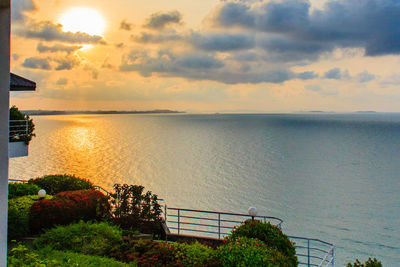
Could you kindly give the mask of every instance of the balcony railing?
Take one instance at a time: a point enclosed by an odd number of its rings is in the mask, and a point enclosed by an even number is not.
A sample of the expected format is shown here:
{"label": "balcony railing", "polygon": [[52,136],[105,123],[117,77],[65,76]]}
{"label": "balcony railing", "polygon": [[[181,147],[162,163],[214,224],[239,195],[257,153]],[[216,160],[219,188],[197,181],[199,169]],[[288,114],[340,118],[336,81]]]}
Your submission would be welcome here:
{"label": "balcony railing", "polygon": [[[172,233],[180,235],[187,233],[195,236],[221,239],[230,234],[234,227],[239,225],[248,219],[252,218],[249,214],[240,214],[220,212],[196,210],[175,208],[170,208],[165,205],[164,210],[165,222]],[[334,266],[334,245],[321,240],[303,237],[289,236],[290,240],[295,243],[296,252],[299,262],[299,266],[314,266],[323,267]],[[283,220],[277,217],[265,216],[256,216],[253,218],[265,222],[268,222],[281,228]]]}
{"label": "balcony railing", "polygon": [[28,135],[28,120],[10,120],[9,123],[9,140],[10,142],[21,141],[24,136]]}
{"label": "balcony railing", "polygon": [[[168,228],[173,233],[180,235],[187,233],[191,233],[191,235],[202,237],[208,237],[221,239],[230,234],[234,227],[239,225],[246,220],[253,217],[247,214],[241,214],[221,212],[188,209],[172,208],[167,207],[163,199],[159,199],[160,202],[164,202],[164,208],[163,213],[165,222]],[[315,267],[334,267],[334,245],[330,243],[317,239],[294,236],[288,236],[291,241],[295,244],[297,258],[299,262],[299,266]],[[254,216],[254,219],[270,223],[281,228],[283,220],[277,217],[265,216]],[[95,186],[96,189],[109,196],[110,192],[99,186]],[[9,179],[9,182],[20,182],[24,183],[29,181],[23,180]]]}

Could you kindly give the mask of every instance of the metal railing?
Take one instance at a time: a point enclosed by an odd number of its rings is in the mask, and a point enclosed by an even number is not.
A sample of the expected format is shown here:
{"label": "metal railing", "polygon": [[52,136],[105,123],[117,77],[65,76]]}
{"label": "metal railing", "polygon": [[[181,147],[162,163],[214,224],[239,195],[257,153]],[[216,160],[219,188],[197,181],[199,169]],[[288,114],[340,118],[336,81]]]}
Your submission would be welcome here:
{"label": "metal railing", "polygon": [[14,141],[20,139],[20,137],[24,136],[28,134],[28,120],[10,120],[9,123],[9,139],[10,141]]}
{"label": "metal railing", "polygon": [[[241,214],[199,210],[175,208],[169,208],[165,203],[163,213],[165,222],[169,229],[173,230],[179,235],[189,232],[193,235],[197,233],[202,237],[208,237],[221,239],[230,234],[230,231],[248,219],[252,218],[249,214]],[[294,243],[296,250],[296,255],[299,262],[299,266],[318,267],[334,267],[334,245],[330,243],[317,239],[294,236],[288,236],[290,240]],[[270,216],[255,216],[254,219],[260,220],[264,222],[268,222],[281,228],[283,220],[279,218]],[[109,196],[110,192],[99,186],[95,186],[95,189],[100,191]],[[9,179],[9,182],[19,182],[24,183],[28,182],[27,180],[13,179]],[[162,199],[157,199],[161,202],[165,201]],[[170,227],[168,224],[174,224]]]}
{"label": "metal railing", "polygon": [[308,238],[304,237],[293,236],[289,236],[290,240],[295,244],[296,251],[296,255],[298,258],[299,266],[312,266],[323,267],[334,266],[334,245],[330,243],[317,239]]}
{"label": "metal railing", "polygon": [[[188,233],[195,236],[221,239],[230,234],[231,230],[245,221],[253,217],[247,214],[240,214],[221,212],[199,210],[175,208],[170,208],[164,205],[164,219],[169,229],[175,234],[182,235]],[[314,266],[323,267],[334,266],[334,248],[333,244],[317,239],[293,236],[288,237],[295,244],[296,252],[299,262],[299,266]],[[283,220],[277,217],[265,216],[256,216],[253,218],[264,222],[268,222],[281,228]]]}
{"label": "metal railing", "polygon": [[[220,239],[230,234],[230,231],[237,225],[248,219],[253,218],[247,214],[241,214],[222,212],[209,211],[189,209],[173,208],[167,207],[165,204],[164,209],[164,217],[166,224],[173,224],[167,228],[177,231],[177,234],[181,234],[189,232],[200,233],[208,237],[216,237]],[[268,216],[255,216],[254,218],[265,222],[269,222],[274,225],[280,227],[283,222],[280,218]]]}

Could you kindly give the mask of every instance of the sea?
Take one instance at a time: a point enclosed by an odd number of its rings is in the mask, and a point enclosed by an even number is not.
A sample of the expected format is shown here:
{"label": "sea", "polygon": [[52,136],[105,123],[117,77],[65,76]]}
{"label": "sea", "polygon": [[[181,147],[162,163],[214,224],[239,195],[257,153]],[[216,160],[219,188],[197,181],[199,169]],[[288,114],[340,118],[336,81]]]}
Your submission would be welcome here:
{"label": "sea", "polygon": [[310,114],[184,114],[164,115],[146,114],[32,116],[36,127],[36,135],[29,146],[29,156],[10,159],[9,176],[14,179],[27,179],[48,174],[73,174],[88,179],[110,191],[115,183],[139,184],[161,197],[172,207],[241,213],[246,213],[250,206],[257,208],[258,214],[278,217],[284,220],[282,227],[286,234],[320,239],[335,244],[335,266],[343,266],[357,258],[363,261],[374,256],[386,266],[400,266],[400,114],[390,113],[362,113],[340,114],[314,113]]}

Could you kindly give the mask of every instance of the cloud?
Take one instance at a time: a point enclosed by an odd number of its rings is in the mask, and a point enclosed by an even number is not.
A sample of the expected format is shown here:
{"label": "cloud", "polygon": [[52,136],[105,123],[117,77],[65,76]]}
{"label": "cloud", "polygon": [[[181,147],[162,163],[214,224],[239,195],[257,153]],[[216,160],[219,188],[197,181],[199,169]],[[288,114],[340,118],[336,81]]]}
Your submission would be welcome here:
{"label": "cloud", "polygon": [[310,1],[302,0],[293,0],[271,1],[263,0],[261,1],[225,1],[217,8],[212,17],[213,23],[227,29],[238,27],[256,32],[269,34],[270,39],[272,34],[277,39],[271,39],[265,43],[265,48],[276,53],[286,53],[316,55],[326,51],[330,51],[338,47],[346,48],[351,47],[365,49],[366,56],[375,56],[400,53],[400,6],[396,0],[369,0],[359,1],[337,0],[327,0],[323,9],[311,9]]}
{"label": "cloud", "polygon": [[309,71],[305,72],[299,73],[295,76],[299,79],[304,80],[308,80],[315,79],[319,77],[319,75],[312,71]]}
{"label": "cloud", "polygon": [[141,43],[162,43],[172,41],[178,41],[183,39],[183,36],[182,36],[178,34],[174,31],[170,31],[168,32],[164,32],[153,34],[155,33],[142,32],[138,35],[132,35],[131,38],[134,41]]}
{"label": "cloud", "polygon": [[375,79],[376,79],[376,76],[375,75],[370,73],[366,71],[363,72],[357,75],[359,82],[364,83],[366,83]]}
{"label": "cloud", "polygon": [[172,24],[180,24],[182,19],[182,17],[181,13],[175,10],[176,11],[164,12],[166,13],[160,12],[159,12],[151,14],[144,25],[145,27],[153,29],[158,29],[156,30],[162,29]]}
{"label": "cloud", "polygon": [[121,21],[119,29],[122,30],[130,31],[132,28],[132,23],[130,23],[125,20],[124,20],[122,21]]}
{"label": "cloud", "polygon": [[240,50],[244,50],[254,48],[255,44],[254,36],[246,34],[227,34],[229,33],[207,34],[208,33],[201,34],[197,33],[192,35],[190,39],[191,44],[195,47],[203,50],[210,51],[225,51]]}
{"label": "cloud", "polygon": [[48,58],[41,58],[35,57],[31,57],[25,59],[22,65],[23,66],[27,68],[38,69],[47,70],[51,70],[51,66]]}
{"label": "cloud", "polygon": [[329,79],[333,79],[340,80],[342,77],[341,70],[338,68],[334,68],[326,72],[325,73],[323,77]]}
{"label": "cloud", "polygon": [[43,21],[38,23],[30,21],[31,23],[23,27],[18,28],[15,33],[20,36],[28,38],[38,39],[48,41],[60,41],[70,43],[82,43],[101,44],[105,44],[105,42],[101,36],[94,35],[90,35],[86,33],[79,32],[75,33],[62,31],[62,24],[55,24],[49,21]]}
{"label": "cloud", "polygon": [[65,52],[68,54],[72,53],[81,48],[83,47],[81,46],[71,46],[60,44],[56,44],[52,46],[47,46],[40,42],[37,47],[37,51],[38,51],[41,53],[49,52],[52,53],[61,52]]}
{"label": "cloud", "polygon": [[56,85],[63,86],[68,84],[68,79],[66,78],[60,78],[56,81]]}
{"label": "cloud", "polygon": [[[288,80],[295,79],[311,79],[318,76],[312,72],[295,73],[289,70],[279,68],[275,69],[252,68],[248,66],[243,65],[239,67],[234,67],[229,64],[219,59],[215,55],[199,52],[195,52],[183,54],[175,54],[169,51],[159,51],[157,55],[150,55],[146,52],[141,50],[134,50],[123,58],[122,64],[118,67],[120,71],[125,72],[135,71],[146,77],[156,74],[166,77],[180,77],[193,80],[205,80],[216,81],[227,84],[250,83],[282,83]],[[243,71],[243,68],[247,68],[247,71]]]}
{"label": "cloud", "polygon": [[79,65],[80,64],[80,60],[76,57],[75,57],[69,56],[71,57],[66,57],[55,59],[54,60],[57,64],[55,70],[59,71],[60,70],[70,70]]}
{"label": "cloud", "polygon": [[25,19],[25,13],[28,12],[36,10],[36,7],[33,1],[34,0],[20,0],[16,1],[11,1],[11,18],[12,22],[23,22]]}

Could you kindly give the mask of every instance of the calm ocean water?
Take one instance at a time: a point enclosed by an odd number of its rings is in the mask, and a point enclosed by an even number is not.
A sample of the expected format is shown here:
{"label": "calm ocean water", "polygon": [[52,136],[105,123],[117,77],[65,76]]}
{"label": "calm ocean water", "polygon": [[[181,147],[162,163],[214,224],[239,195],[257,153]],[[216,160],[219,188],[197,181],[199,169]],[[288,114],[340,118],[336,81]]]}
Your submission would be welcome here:
{"label": "calm ocean water", "polygon": [[342,266],[347,262],[359,258],[365,260],[370,256],[379,258],[386,266],[400,266],[400,114],[314,114],[304,115],[286,114],[282,115],[94,115],[34,116],[37,137],[31,142],[29,156],[10,160],[10,178],[26,179],[47,174],[62,173],[76,174],[108,189],[115,183],[140,184],[167,200],[168,206],[246,213],[249,206],[256,206],[260,214],[280,217],[284,220],[283,231],[288,234],[318,238],[336,244],[336,266]]}

